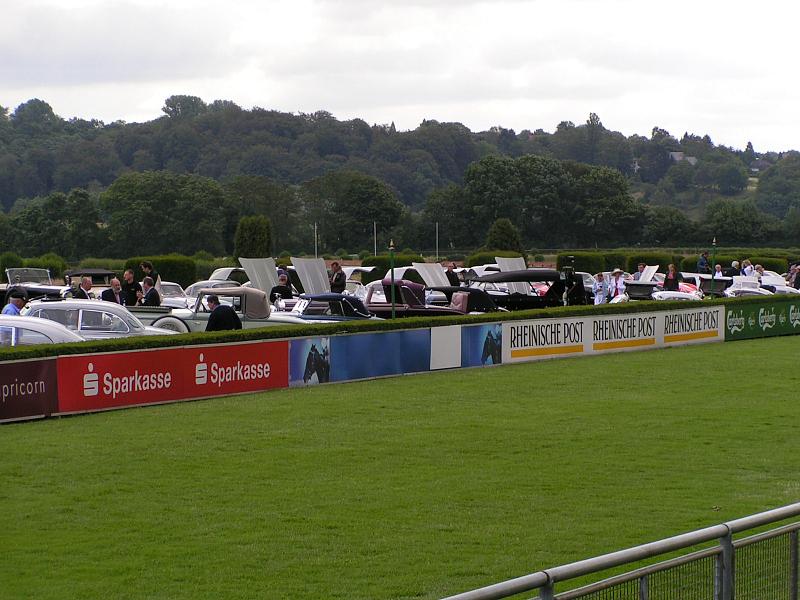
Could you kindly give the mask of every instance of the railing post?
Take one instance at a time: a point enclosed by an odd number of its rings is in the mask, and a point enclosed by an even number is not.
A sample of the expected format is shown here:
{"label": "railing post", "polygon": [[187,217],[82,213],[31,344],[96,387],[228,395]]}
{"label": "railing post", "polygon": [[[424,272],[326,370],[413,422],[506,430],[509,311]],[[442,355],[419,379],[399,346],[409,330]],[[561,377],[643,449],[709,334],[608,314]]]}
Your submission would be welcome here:
{"label": "railing post", "polygon": [[798,600],[798,531],[796,530],[791,531],[789,536],[790,542],[790,594],[789,596],[790,600]]}
{"label": "railing post", "polygon": [[540,588],[540,594],[539,596],[540,600],[554,600],[554,586],[552,583],[548,583]]}
{"label": "railing post", "polygon": [[649,600],[649,591],[648,576],[644,574],[639,580],[639,600]]}
{"label": "railing post", "polygon": [[726,535],[720,538],[720,544],[722,548],[721,596],[722,600],[734,600],[735,588],[735,560],[732,533],[729,531]]}

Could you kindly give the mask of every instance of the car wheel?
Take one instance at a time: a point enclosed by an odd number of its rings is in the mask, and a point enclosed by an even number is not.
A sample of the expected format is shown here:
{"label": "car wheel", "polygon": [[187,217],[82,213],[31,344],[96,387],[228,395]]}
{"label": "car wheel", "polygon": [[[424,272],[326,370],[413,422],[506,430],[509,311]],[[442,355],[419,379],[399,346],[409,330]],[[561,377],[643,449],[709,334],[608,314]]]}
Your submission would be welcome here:
{"label": "car wheel", "polygon": [[157,320],[153,324],[154,327],[161,328],[166,330],[175,331],[179,333],[188,333],[189,329],[185,323],[176,317],[167,316]]}

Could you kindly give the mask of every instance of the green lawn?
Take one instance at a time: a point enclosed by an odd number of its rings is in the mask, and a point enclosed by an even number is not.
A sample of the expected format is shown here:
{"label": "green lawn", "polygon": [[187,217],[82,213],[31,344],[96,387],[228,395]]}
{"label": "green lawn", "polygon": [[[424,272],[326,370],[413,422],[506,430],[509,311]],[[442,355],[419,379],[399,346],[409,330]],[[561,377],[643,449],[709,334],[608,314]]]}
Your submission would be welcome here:
{"label": "green lawn", "polygon": [[797,501],[800,494],[800,442],[797,434],[800,336],[415,376],[122,411],[0,427],[0,598],[433,598]]}

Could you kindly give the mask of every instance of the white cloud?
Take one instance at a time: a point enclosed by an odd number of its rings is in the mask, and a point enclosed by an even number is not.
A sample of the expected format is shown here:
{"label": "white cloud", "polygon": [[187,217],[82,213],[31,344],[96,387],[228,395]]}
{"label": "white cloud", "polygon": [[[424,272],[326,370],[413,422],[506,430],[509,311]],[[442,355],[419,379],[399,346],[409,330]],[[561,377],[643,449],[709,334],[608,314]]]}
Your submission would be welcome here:
{"label": "white cloud", "polygon": [[608,128],[647,135],[656,124],[679,136],[685,131],[711,135],[715,142],[742,147],[749,138],[759,150],[796,148],[800,129],[793,117],[800,90],[792,75],[796,18],[800,8],[772,0],[756,5],[740,0],[703,2],[680,0],[659,4],[628,0],[520,0],[516,1],[416,0],[240,0],[224,3],[207,0],[29,0],[6,6],[0,26],[0,104],[14,106],[34,96],[48,101],[61,116],[136,121],[158,117],[165,98],[173,94],[196,94],[208,101],[227,98],[242,105],[306,112],[326,109],[338,116],[413,128],[424,119],[461,122],[476,131],[496,124],[517,129],[553,129],[562,119],[583,122],[591,111],[598,113]]}

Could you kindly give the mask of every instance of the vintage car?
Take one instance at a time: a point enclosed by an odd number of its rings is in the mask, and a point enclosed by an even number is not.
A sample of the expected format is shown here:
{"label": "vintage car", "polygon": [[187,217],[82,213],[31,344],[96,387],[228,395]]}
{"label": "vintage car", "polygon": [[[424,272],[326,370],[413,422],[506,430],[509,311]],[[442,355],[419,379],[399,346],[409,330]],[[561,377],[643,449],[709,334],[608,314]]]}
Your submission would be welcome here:
{"label": "vintage car", "polygon": [[110,302],[99,300],[65,299],[43,299],[30,302],[23,308],[22,315],[47,319],[65,326],[85,339],[101,339],[148,335],[162,335],[171,333],[164,330],[146,326],[123,306]]}
{"label": "vintage car", "polygon": [[187,307],[191,307],[200,290],[214,288],[226,288],[235,287],[241,285],[239,282],[231,280],[202,280],[192,284],[186,288],[184,292],[189,300]]}
{"label": "vintage car", "polygon": [[[563,271],[541,268],[533,268],[520,270],[490,273],[474,278],[470,281],[471,285],[491,284],[494,288],[486,286],[486,290],[498,306],[510,310],[521,310],[569,305],[579,305],[587,303],[583,280],[568,268]],[[507,293],[502,290],[501,285],[507,286]]]}
{"label": "vintage car", "polygon": [[360,298],[349,294],[327,293],[325,294],[301,294],[290,313],[299,316],[307,321],[320,322],[373,319],[377,318],[366,308]]}
{"label": "vintage car", "polygon": [[[395,279],[393,288],[391,278],[384,278],[378,286],[371,284],[367,286],[366,308],[375,315],[382,318],[391,318],[393,312],[396,317],[423,316],[447,316],[462,315],[466,312],[459,307],[438,305],[429,303],[426,298],[426,289],[423,284],[403,279]],[[392,288],[394,292],[394,306],[392,302]]]}
{"label": "vintage car", "polygon": [[[476,287],[458,286],[437,286],[428,289],[432,292],[437,292],[444,296],[446,302],[440,303],[456,309],[460,310],[465,314],[478,314],[490,312],[505,311],[506,309],[499,308],[488,293],[482,289]],[[434,300],[433,304],[441,304]]]}
{"label": "vintage car", "polygon": [[6,275],[7,284],[4,289],[5,299],[4,304],[8,302],[9,294],[15,290],[19,290],[23,291],[28,299],[33,299],[43,297],[59,298],[64,296],[72,289],[68,286],[54,284],[51,277],[48,269],[40,268],[6,268]]}
{"label": "vintage car", "polygon": [[85,339],[59,323],[33,317],[0,315],[0,347],[19,346],[25,346],[39,344],[48,344],[74,342],[81,342]]}
{"label": "vintage car", "polygon": [[201,288],[192,309],[171,309],[167,307],[131,307],[130,310],[143,322],[157,328],[168,329],[179,333],[205,331],[210,314],[206,298],[211,295],[217,295],[221,304],[232,306],[239,316],[243,328],[255,328],[285,325],[302,325],[329,322],[333,319],[324,315],[307,315],[289,311],[273,311],[265,292],[251,287],[240,286],[224,288]]}
{"label": "vintage car", "polygon": [[691,301],[702,300],[704,296],[702,292],[698,291],[684,292],[686,291],[663,291],[661,288],[662,283],[655,280],[643,281],[630,280],[625,282],[625,292],[612,300],[612,303],[626,302],[630,300],[680,300]]}
{"label": "vintage car", "polygon": [[190,305],[190,300],[182,287],[178,283],[166,281],[161,281],[158,287],[161,299],[161,305],[176,308],[188,308]]}

